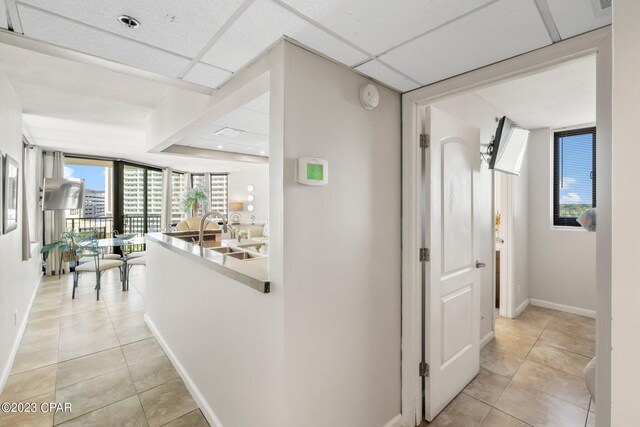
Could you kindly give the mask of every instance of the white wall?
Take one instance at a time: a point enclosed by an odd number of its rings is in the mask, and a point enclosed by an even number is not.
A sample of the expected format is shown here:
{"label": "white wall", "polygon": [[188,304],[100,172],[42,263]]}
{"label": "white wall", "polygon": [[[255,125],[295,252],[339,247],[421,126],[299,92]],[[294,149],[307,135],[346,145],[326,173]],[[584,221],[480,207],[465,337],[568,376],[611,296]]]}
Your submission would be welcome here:
{"label": "white wall", "polygon": [[281,314],[281,293],[264,294],[214,271],[195,260],[185,258],[151,241],[147,246],[147,281],[153,284],[145,292],[147,321],[187,383],[201,407],[212,425],[216,427],[254,426],[281,427],[282,405],[281,383],[282,373],[282,331],[278,321]]}
{"label": "white wall", "polygon": [[640,2],[633,0],[621,0],[615,2],[613,10],[612,149],[612,209],[611,213],[612,247],[611,283],[612,293],[612,355],[611,368],[612,426],[629,426],[637,424],[640,415],[640,386],[640,365],[637,360],[640,353],[640,341],[638,332],[640,328],[640,281],[638,271],[640,256],[640,223],[638,215],[640,211],[640,199],[637,194],[640,152],[638,140],[638,119],[640,115],[640,25]]}
{"label": "white wall", "polygon": [[[0,391],[4,386],[27,319],[28,311],[41,276],[39,268],[40,264],[39,245],[34,245],[31,260],[22,262],[22,225],[20,221],[18,228],[5,235],[0,235],[0,294]],[[8,154],[20,163],[20,174],[22,171],[22,112],[20,103],[4,75],[0,69],[0,151],[4,154]],[[19,204],[18,221],[22,220],[21,212],[22,206],[21,199],[23,194],[22,183],[22,177],[20,177]],[[30,208],[37,209],[36,205]]]}
{"label": "white wall", "polygon": [[[401,119],[400,94],[379,85],[380,105],[372,111],[366,111],[359,103],[359,87],[371,81],[353,71],[288,43],[285,53],[284,192],[284,282],[285,378],[286,426],[382,426],[400,414],[401,350]],[[295,160],[303,156],[321,157],[329,161],[329,185],[320,187],[303,186],[295,182]]]}
{"label": "white wall", "polygon": [[[229,203],[238,202],[243,202],[245,210],[241,212],[242,218],[242,223],[249,223],[252,214],[255,215],[257,224],[263,224],[268,222],[269,214],[269,170],[268,165],[255,165],[255,170],[251,171],[233,172],[229,174]],[[252,185],[256,188],[253,193],[255,199],[252,203],[247,200],[249,193],[247,189],[248,185]],[[246,210],[249,204],[253,204],[255,210],[251,212]]]}
{"label": "white wall", "polygon": [[529,281],[529,297],[533,300],[539,300],[575,308],[579,313],[594,316],[596,300],[596,233],[591,233],[581,228],[569,227],[553,227],[552,213],[553,209],[553,136],[550,128],[532,130],[527,154],[531,176],[529,183]]}

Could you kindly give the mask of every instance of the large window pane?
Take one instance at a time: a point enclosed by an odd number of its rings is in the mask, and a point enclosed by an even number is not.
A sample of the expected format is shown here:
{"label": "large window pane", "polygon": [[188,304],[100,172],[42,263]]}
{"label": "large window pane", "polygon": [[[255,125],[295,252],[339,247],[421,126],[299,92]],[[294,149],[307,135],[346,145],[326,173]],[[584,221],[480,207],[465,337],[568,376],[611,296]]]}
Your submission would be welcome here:
{"label": "large window pane", "polygon": [[181,201],[186,188],[185,176],[183,173],[173,172],[172,175],[172,209],[171,220],[172,224],[178,223],[184,217],[181,206]]}
{"label": "large window pane", "polygon": [[145,232],[144,210],[145,200],[145,168],[126,165],[124,166],[123,187],[123,197],[124,233],[135,233],[141,235]]}
{"label": "large window pane", "polygon": [[161,227],[162,199],[162,172],[158,170],[147,169],[147,224],[146,231],[149,232],[160,231]]}
{"label": "large window pane", "polygon": [[595,127],[554,133],[554,225],[578,226],[576,218],[587,209],[595,207],[596,203],[595,179],[596,139]]}
{"label": "large window pane", "polygon": [[112,184],[113,162],[109,161],[69,157],[65,157],[65,178],[79,179],[85,182],[84,204],[83,209],[78,209],[66,211],[66,229],[72,229],[79,232],[95,232],[99,238],[111,236],[113,231],[112,202]]}
{"label": "large window pane", "polygon": [[158,231],[161,227],[162,185],[162,171],[139,166],[124,165],[123,188],[123,221],[125,233],[135,233],[139,235],[143,235],[148,232]]}
{"label": "large window pane", "polygon": [[210,174],[211,186],[211,209],[219,212],[223,214],[223,216],[227,217],[228,209],[228,174]]}

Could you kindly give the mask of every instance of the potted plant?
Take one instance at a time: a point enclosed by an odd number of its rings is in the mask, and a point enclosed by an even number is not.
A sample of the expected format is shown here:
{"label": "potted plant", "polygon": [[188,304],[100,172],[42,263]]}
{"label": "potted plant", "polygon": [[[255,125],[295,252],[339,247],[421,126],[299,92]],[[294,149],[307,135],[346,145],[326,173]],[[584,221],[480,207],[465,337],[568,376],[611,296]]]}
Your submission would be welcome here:
{"label": "potted plant", "polygon": [[183,212],[188,216],[197,216],[201,206],[206,209],[207,199],[206,195],[202,187],[194,187],[184,193],[182,198],[181,205]]}

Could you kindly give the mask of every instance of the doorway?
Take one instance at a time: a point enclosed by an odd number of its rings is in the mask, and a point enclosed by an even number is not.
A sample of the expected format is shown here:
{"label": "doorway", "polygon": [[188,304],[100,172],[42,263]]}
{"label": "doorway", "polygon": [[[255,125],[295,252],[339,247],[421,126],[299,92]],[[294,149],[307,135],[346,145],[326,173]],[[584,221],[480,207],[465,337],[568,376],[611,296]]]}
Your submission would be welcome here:
{"label": "doorway", "polygon": [[[405,425],[420,424],[423,419],[434,416],[426,404],[438,391],[431,390],[429,377],[423,377],[422,363],[423,354],[420,343],[424,340],[428,343],[432,337],[428,333],[430,317],[423,318],[419,301],[425,301],[425,305],[431,304],[429,297],[433,283],[420,284],[424,268],[419,258],[412,254],[420,253],[423,242],[416,231],[420,229],[422,211],[432,201],[430,194],[421,192],[421,164],[414,150],[419,144],[420,135],[423,131],[421,112],[424,108],[445,102],[452,97],[466,93],[504,81],[534,74],[589,55],[597,55],[598,61],[607,61],[609,37],[609,29],[598,31],[516,58],[403,95],[403,213],[403,327],[403,419]],[[489,209],[490,243],[481,249],[495,258],[495,205]],[[493,267],[489,281],[488,304],[492,309],[495,304]],[[492,310],[488,319],[478,311],[471,314],[492,325],[495,316]],[[481,345],[493,339],[492,333],[482,337],[478,330]],[[510,308],[515,313],[522,307],[526,307],[527,302],[517,303]],[[597,342],[599,347],[605,345],[611,331]],[[598,121],[606,127],[606,115],[599,112]],[[518,289],[514,289],[512,295],[506,298],[507,301],[517,298]],[[500,294],[500,308],[504,303],[502,282]],[[491,181],[488,193],[493,194],[495,182]],[[603,307],[599,315],[607,316],[607,307]],[[610,372],[609,367],[603,366],[599,372]],[[441,367],[431,365],[428,372]],[[513,256],[507,263],[513,265],[515,261]],[[607,74],[603,72],[602,79],[608,79]],[[490,194],[489,203],[493,205],[493,198]],[[500,265],[505,266],[501,256]],[[479,262],[484,262],[489,258],[483,258]],[[504,277],[501,267],[500,277]],[[601,417],[606,418],[606,411]]]}

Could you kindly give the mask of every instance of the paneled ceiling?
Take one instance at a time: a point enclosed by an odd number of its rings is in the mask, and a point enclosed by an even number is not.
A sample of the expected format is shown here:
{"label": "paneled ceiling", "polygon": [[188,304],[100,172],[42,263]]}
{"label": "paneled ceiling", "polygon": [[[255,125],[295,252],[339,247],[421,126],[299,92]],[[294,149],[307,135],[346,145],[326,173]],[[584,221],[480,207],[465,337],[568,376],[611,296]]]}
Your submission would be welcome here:
{"label": "paneled ceiling", "polygon": [[269,157],[269,93],[266,93],[239,108],[227,114],[203,129],[178,142],[178,144],[191,147]]}
{"label": "paneled ceiling", "polygon": [[476,94],[496,107],[525,128],[532,129],[547,127],[554,129],[596,123],[596,60],[594,55],[539,73],[521,78],[500,83],[496,85],[478,90]]}
{"label": "paneled ceiling", "polygon": [[[392,2],[380,0],[179,0],[82,0],[0,0],[0,25],[30,37],[168,76],[179,78],[214,88],[219,86],[284,35],[297,41],[402,92],[505,59],[610,24],[610,9],[599,10],[600,0],[398,0]],[[122,13],[140,20],[141,26],[135,29],[125,27],[116,20]]]}

